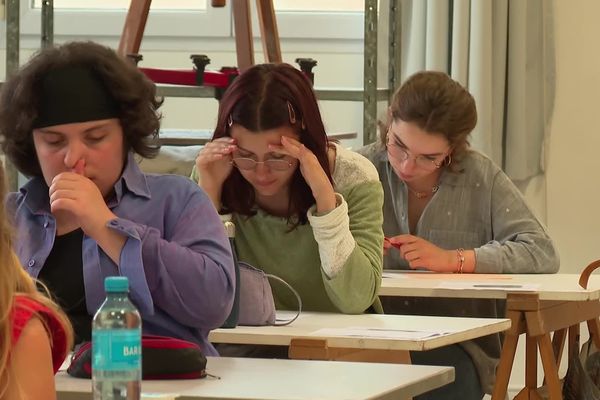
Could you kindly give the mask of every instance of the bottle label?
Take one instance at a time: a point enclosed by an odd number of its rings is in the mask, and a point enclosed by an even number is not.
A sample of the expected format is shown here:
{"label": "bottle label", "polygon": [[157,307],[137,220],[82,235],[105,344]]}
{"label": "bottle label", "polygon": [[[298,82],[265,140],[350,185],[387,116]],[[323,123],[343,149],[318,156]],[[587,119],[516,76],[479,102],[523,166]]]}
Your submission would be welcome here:
{"label": "bottle label", "polygon": [[141,369],[141,355],[142,351],[141,340],[141,331],[137,329],[97,330],[92,332],[92,368],[97,370],[112,371],[125,371]]}

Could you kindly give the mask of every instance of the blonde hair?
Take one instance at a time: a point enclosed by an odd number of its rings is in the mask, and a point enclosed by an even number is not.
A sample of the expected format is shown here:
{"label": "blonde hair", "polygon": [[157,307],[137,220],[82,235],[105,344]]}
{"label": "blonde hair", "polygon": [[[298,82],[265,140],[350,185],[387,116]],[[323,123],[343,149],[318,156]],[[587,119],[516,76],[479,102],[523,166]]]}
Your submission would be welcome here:
{"label": "blonde hair", "polygon": [[[35,282],[25,271],[12,248],[12,230],[5,212],[6,181],[4,169],[0,161],[0,293],[0,400],[4,395],[7,389],[12,371],[10,365],[10,352],[12,345],[12,313],[15,295],[28,297],[53,311],[65,330],[67,342],[67,349],[71,349],[73,338],[72,329],[69,320],[56,304],[46,296],[38,291]],[[40,318],[41,322],[45,324],[44,318]],[[52,347],[52,338],[50,337]]]}

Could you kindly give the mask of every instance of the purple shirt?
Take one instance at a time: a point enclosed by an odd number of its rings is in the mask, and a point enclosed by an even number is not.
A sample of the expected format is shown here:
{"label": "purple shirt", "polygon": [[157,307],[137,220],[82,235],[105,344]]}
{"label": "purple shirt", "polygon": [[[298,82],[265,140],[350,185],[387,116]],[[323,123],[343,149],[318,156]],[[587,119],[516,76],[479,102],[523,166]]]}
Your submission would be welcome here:
{"label": "purple shirt", "polygon": [[[144,175],[130,153],[124,172],[114,186],[115,195],[107,202],[108,206],[117,217],[106,225],[127,237],[118,266],[109,258],[93,239],[85,235],[82,242],[83,270],[87,310],[93,316],[105,298],[103,283],[106,276],[120,275],[128,277],[130,285],[130,296],[142,315],[144,333],[176,337],[199,343],[207,355],[217,355],[207,338],[209,331],[220,326],[228,316],[233,302],[235,279],[230,245],[221,221],[209,198],[195,183],[184,177],[172,175]],[[15,250],[26,271],[33,277],[38,276],[52,248],[56,232],[56,220],[50,212],[48,188],[42,177],[35,177],[22,187],[19,192],[8,194],[7,209],[14,214],[17,236]]]}

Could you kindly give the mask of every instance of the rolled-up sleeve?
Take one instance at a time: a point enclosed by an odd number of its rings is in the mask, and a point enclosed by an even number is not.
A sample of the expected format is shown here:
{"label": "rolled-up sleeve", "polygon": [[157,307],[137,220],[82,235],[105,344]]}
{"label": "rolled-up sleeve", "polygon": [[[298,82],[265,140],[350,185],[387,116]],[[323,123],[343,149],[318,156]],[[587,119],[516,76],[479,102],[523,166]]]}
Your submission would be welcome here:
{"label": "rolled-up sleeve", "polygon": [[164,219],[176,218],[168,235],[157,228],[120,218],[110,221],[108,226],[127,236],[127,240],[121,253],[119,267],[120,274],[129,278],[133,297],[142,311],[152,312],[153,307],[159,307],[181,324],[196,328],[210,329],[220,326],[227,317],[232,306],[235,281],[231,249],[222,224],[209,199],[200,190],[191,195],[186,204],[176,211],[179,215],[165,215]]}

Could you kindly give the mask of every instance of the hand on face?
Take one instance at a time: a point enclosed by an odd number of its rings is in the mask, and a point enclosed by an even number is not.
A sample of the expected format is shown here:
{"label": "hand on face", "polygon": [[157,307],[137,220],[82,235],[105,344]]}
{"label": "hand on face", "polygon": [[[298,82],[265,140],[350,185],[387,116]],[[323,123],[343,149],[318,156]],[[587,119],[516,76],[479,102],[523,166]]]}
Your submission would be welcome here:
{"label": "hand on face", "polygon": [[269,149],[292,157],[298,159],[301,173],[307,183],[311,189],[313,196],[318,202],[320,198],[327,196],[334,197],[334,190],[332,185],[314,153],[308,149],[300,142],[292,138],[285,136],[281,136],[281,146],[275,145],[269,145]]}
{"label": "hand on face", "polygon": [[454,251],[442,249],[424,239],[412,235],[406,234],[388,238],[384,242],[384,252],[393,247],[398,249],[402,257],[407,260],[411,269],[422,268],[436,272],[445,273],[451,273],[456,272],[458,268],[456,254]]}
{"label": "hand on face", "polygon": [[199,177],[199,182],[203,188],[221,188],[225,180],[231,173],[233,167],[231,164],[232,154],[237,148],[235,139],[228,137],[223,137],[214,140],[206,144],[199,153],[196,159],[196,166]]}
{"label": "hand on face", "polygon": [[84,175],[85,162],[82,158],[75,165],[71,172],[64,172],[55,176],[49,189],[51,213],[56,214],[66,214],[75,219],[77,223],[89,237],[94,237],[99,230],[103,229],[108,221],[116,217],[107,206],[105,201],[99,189],[96,184]]}

